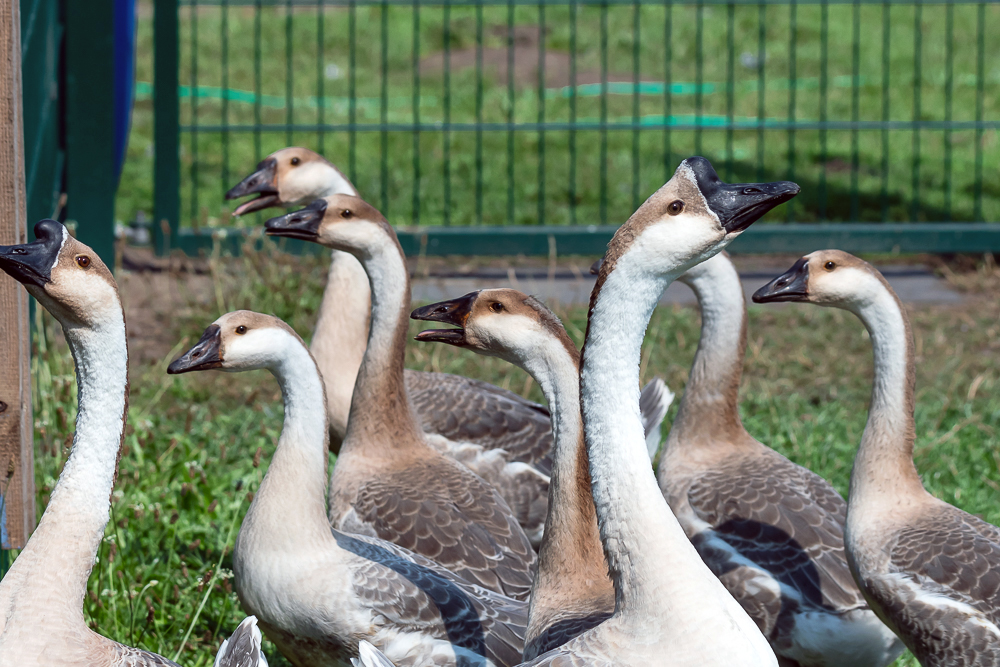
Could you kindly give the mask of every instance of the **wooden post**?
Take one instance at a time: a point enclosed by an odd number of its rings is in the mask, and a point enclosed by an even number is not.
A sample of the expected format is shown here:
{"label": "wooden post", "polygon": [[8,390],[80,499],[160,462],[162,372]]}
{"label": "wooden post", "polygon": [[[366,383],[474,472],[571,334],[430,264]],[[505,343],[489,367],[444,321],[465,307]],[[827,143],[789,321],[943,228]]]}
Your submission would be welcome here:
{"label": "wooden post", "polygon": [[[33,461],[33,429],[30,376],[30,338],[28,296],[24,288],[6,275],[0,275],[0,490],[2,494],[0,514],[0,547],[7,549],[23,547],[35,525],[35,495]],[[0,0],[0,245],[24,243],[28,241],[25,196],[19,1],[15,0]]]}

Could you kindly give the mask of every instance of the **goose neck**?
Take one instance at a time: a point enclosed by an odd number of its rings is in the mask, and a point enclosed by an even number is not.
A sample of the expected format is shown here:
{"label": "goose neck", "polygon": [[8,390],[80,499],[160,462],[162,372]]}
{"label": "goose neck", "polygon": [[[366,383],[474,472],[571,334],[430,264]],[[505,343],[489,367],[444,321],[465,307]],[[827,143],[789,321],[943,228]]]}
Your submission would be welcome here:
{"label": "goose neck", "polygon": [[[402,250],[395,238],[387,236],[382,244],[359,257],[368,276],[371,292],[371,323],[366,349],[356,380],[344,446],[349,449],[363,442],[367,446],[383,446],[395,450],[421,441],[420,431],[412,412],[404,384],[405,349],[409,320],[410,287],[408,273]],[[379,437],[391,431],[392,437]]]}
{"label": "goose neck", "polygon": [[747,341],[747,323],[745,299],[741,282],[734,266],[724,256],[717,256],[696,267],[693,273],[684,279],[695,292],[701,312],[701,336],[681,402],[666,447],[706,441],[732,443],[743,442],[744,428],[738,412],[738,398]]}
{"label": "goose neck", "polygon": [[80,616],[87,583],[109,516],[110,504],[126,419],[128,383],[128,358],[124,318],[119,309],[118,317],[96,327],[64,326],[66,339],[73,355],[78,386],[78,411],[72,449],[38,526],[16,563],[36,572],[23,578],[29,588],[36,584],[62,592],[49,600],[66,605],[65,612],[74,616]]}
{"label": "goose neck", "polygon": [[[617,613],[629,613],[641,616],[662,609],[662,599],[690,600],[705,598],[694,614],[710,614],[726,603],[712,587],[712,577],[664,501],[649,462],[639,408],[639,362],[644,333],[659,297],[676,275],[650,274],[647,258],[641,255],[636,259],[627,251],[596,289],[592,299],[587,338],[582,357],[581,382],[582,410],[594,499],[602,541],[615,588]],[[672,564],[663,568],[664,558]]]}
{"label": "goose neck", "polygon": [[887,286],[879,285],[879,289],[856,308],[856,312],[868,331],[872,342],[874,362],[874,377],[868,419],[851,476],[850,505],[869,504],[872,497],[902,498],[904,494],[926,494],[913,462],[914,424],[914,356],[909,322],[902,304]]}

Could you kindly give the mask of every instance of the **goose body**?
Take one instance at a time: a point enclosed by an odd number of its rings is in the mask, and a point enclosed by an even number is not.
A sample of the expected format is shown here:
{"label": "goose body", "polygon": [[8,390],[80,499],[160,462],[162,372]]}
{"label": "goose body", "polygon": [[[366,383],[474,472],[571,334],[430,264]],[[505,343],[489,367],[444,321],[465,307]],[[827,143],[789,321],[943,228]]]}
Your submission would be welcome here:
{"label": "goose body", "polygon": [[[438,341],[504,359],[528,371],[544,392],[552,414],[555,443],[546,530],[539,553],[539,567],[531,593],[524,657],[528,661],[561,645],[610,618],[615,606],[614,593],[600,539],[592,494],[580,412],[579,389],[579,353],[557,317],[539,301],[510,288],[476,291],[461,298],[416,309],[411,318],[458,325],[459,329],[427,330],[417,335],[417,340]],[[661,395],[672,396],[668,390]]]}
{"label": "goose body", "polygon": [[759,290],[754,296],[756,302],[801,301],[848,310],[859,317],[870,334],[874,352],[875,372],[869,416],[854,463],[848,501],[845,543],[852,573],[873,610],[893,629],[924,667],[981,667],[1000,664],[1000,529],[930,495],[924,488],[913,462],[914,422],[914,357],[912,335],[904,307],[881,274],[865,261],[838,250],[825,250],[803,257],[787,272]]}
{"label": "goose body", "polygon": [[738,413],[738,394],[747,339],[746,309],[740,278],[724,252],[696,266],[679,278],[694,290],[702,311],[702,335],[683,398],[666,443],[658,471],[658,482],[665,498],[701,557],[758,625],[783,664],[820,667],[881,667],[892,662],[904,649],[901,643],[870,609],[851,575],[842,541],[847,504],[827,481],[755,440],[745,429]]}
{"label": "goose body", "polygon": [[414,416],[402,376],[409,311],[409,279],[402,252],[392,228],[376,210],[359,198],[340,195],[315,201],[309,208],[267,222],[268,233],[317,241],[329,247],[354,253],[360,259],[370,280],[373,297],[370,333],[364,358],[358,373],[347,430],[330,483],[330,521],[337,529],[384,539],[426,556],[470,582],[519,600],[528,598],[536,557],[526,536],[506,502],[493,486],[431,445]]}
{"label": "goose body", "polygon": [[399,665],[477,665],[498,667],[517,663],[522,650],[526,605],[474,586],[426,558],[378,538],[349,534],[329,527],[326,511],[328,433],[322,383],[317,367],[301,339],[279,319],[243,310],[225,315],[208,328],[197,345],[169,366],[172,373],[219,368],[232,371],[266,368],[273,373],[281,386],[285,407],[285,422],[274,456],[240,528],[233,554],[234,584],[244,608],[257,617],[265,633],[296,666],[338,665],[358,655],[359,640],[366,639],[381,647]]}

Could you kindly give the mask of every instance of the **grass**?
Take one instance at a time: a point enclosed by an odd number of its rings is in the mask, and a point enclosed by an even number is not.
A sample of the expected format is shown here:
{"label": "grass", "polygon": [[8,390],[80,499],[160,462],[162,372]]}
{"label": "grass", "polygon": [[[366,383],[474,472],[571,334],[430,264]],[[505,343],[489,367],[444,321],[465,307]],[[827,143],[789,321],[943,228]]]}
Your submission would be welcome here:
{"label": "grass", "polygon": [[[182,7],[180,26],[181,123],[204,128],[180,137],[182,220],[193,225],[227,224],[230,207],[221,196],[263,156],[290,143],[314,147],[350,173],[363,194],[397,224],[570,224],[623,221],[687,154],[703,153],[715,161],[724,179],[753,180],[791,178],[803,184],[803,194],[771,219],[816,220],[996,220],[1000,214],[1000,191],[989,177],[977,186],[977,144],[987,176],[1000,168],[997,131],[849,130],[720,129],[717,123],[731,113],[736,120],[798,121],[973,121],[977,113],[977,84],[983,85],[982,118],[1000,118],[1000,41],[985,40],[983,81],[977,81],[979,8],[974,5],[811,5],[791,6],[673,6],[669,16],[663,6],[547,6],[543,15],[537,7],[409,5],[344,7]],[[643,121],[642,130],[549,130],[485,131],[478,158],[475,131],[378,132],[378,123],[439,123],[570,122],[569,54],[576,54],[577,83],[587,84],[576,101],[577,121]],[[118,200],[118,216],[125,220],[152,208],[153,124],[148,88],[142,89]],[[139,21],[137,80],[152,82],[152,19],[148,10]],[[629,84],[617,83],[604,102],[593,86],[604,68],[611,81],[649,81],[635,98]],[[352,118],[367,128],[354,134],[300,129],[322,123],[340,125],[350,122]],[[660,129],[665,114],[682,123],[704,117],[701,131]],[[506,85],[508,22],[515,32],[513,86]],[[482,34],[481,112],[477,112],[476,47]],[[1000,6],[989,5],[982,11],[987,36],[1000,18]],[[445,45],[453,55],[447,76],[443,67]],[[669,77],[675,91],[666,101],[662,84]],[[540,81],[535,68],[544,61],[548,78]],[[235,126],[227,132],[205,129],[210,126]],[[537,25],[546,27],[541,45]]]}
{"label": "grass", "polygon": [[[165,375],[165,364],[194,341],[219,311],[248,307],[283,317],[305,335],[312,329],[325,267],[322,258],[249,252],[238,260],[213,259],[211,306],[190,299],[168,326],[175,349],[159,351],[154,361],[132,364],[130,412],[108,528],[89,585],[84,615],[93,628],[112,638],[159,652],[186,665],[205,666],[243,615],[231,586],[231,549],[239,522],[267,466],[283,420],[278,386],[266,373]],[[751,308],[747,369],[742,391],[742,413],[749,431],[793,460],[820,473],[845,494],[852,457],[865,422],[871,375],[871,352],[867,335],[854,317],[842,312],[795,305]],[[1000,372],[994,362],[1000,352],[1000,314],[995,265],[983,265],[977,273],[954,273],[971,295],[966,306],[910,308],[917,349],[917,465],[930,492],[993,523],[1000,523],[1000,458],[995,445],[1000,422]],[[34,369],[38,506],[44,507],[68,452],[76,406],[73,364],[55,322],[39,308]],[[661,307],[655,312],[647,334],[642,365],[643,380],[659,374],[678,392],[682,390],[698,340],[699,317],[695,308]],[[410,344],[409,367],[467,374],[540,400],[539,388],[522,372],[501,362],[444,346]],[[558,308],[573,339],[580,343],[585,325],[585,308]],[[135,331],[146,325],[146,314],[134,308],[125,312]],[[286,664],[269,644],[265,647],[272,665]],[[186,295],[183,276],[173,290]]]}

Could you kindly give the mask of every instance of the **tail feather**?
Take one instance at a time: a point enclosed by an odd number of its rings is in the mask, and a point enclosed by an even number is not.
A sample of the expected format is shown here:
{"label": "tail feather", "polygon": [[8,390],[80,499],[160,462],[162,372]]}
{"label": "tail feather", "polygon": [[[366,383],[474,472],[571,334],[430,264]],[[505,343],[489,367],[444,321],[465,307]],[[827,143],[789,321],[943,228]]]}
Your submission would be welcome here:
{"label": "tail feather", "polygon": [[359,658],[351,658],[353,667],[396,667],[380,650],[365,640],[361,640],[359,644]]}
{"label": "tail feather", "polygon": [[670,406],[676,395],[671,391],[662,378],[655,376],[642,390],[640,396],[640,403],[641,417],[645,433],[647,448],[651,460],[654,458],[659,448],[661,439],[660,428]]}
{"label": "tail feather", "polygon": [[262,635],[257,626],[257,620],[255,616],[250,616],[243,620],[230,637],[221,646],[214,662],[214,667],[268,667],[267,661],[261,650]]}

